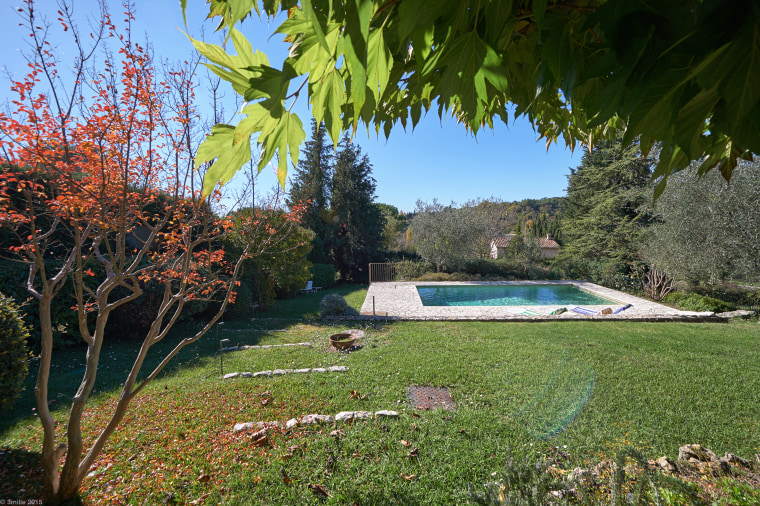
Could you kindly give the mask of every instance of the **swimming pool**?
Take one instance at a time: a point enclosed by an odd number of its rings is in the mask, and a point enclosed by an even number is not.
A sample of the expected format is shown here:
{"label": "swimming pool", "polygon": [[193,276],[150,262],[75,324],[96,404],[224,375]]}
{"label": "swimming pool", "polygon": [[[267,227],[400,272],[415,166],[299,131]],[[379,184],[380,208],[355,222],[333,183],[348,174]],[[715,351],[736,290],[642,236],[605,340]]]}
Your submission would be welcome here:
{"label": "swimming pool", "polygon": [[508,285],[458,285],[430,286],[418,285],[417,290],[424,306],[506,306],[567,305],[612,305],[620,303],[580,289],[573,284],[531,284],[527,285],[512,284]]}

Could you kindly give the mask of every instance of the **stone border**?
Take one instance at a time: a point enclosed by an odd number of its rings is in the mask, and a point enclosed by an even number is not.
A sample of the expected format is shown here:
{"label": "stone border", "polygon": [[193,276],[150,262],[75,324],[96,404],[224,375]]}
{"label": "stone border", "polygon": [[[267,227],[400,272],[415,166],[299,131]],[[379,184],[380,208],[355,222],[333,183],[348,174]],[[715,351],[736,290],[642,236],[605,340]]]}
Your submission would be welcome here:
{"label": "stone border", "polygon": [[290,343],[274,345],[244,345],[228,347],[222,348],[222,351],[232,351],[252,349],[264,349],[284,347],[293,347],[297,346],[310,347],[313,345],[308,342],[303,342],[301,343]]}
{"label": "stone border", "polygon": [[[634,321],[657,322],[687,321],[691,322],[724,321],[710,312],[704,313],[681,311],[634,296],[585,281],[549,281],[449,282],[377,282],[370,285],[359,317],[348,317],[344,319],[398,320],[501,321],[528,322],[541,322],[563,320],[598,321]],[[570,307],[565,305],[517,306],[423,306],[416,286],[520,285],[569,284],[612,301],[610,305],[589,305],[584,307],[598,311],[607,308],[614,310],[631,303],[632,307],[615,315],[583,315],[569,311]],[[563,307],[569,310],[561,315],[548,315],[553,311]],[[542,313],[539,315],[529,316],[521,314],[527,311]]]}
{"label": "stone border", "polygon": [[298,373],[325,372],[346,372],[350,369],[346,366],[332,366],[327,368],[315,368],[293,369],[282,369],[266,370],[253,373],[249,372],[236,372],[225,374],[223,377],[224,380],[240,377],[257,377],[266,376],[268,377],[282,375]]}
{"label": "stone border", "polygon": [[299,425],[332,424],[338,422],[348,423],[357,420],[366,420],[374,418],[398,418],[400,413],[390,410],[382,410],[377,412],[365,411],[345,411],[338,413],[334,416],[318,414],[310,414],[304,415],[301,419],[293,418],[284,423],[278,421],[270,422],[254,422],[236,423],[233,428],[233,433],[253,429],[278,428],[284,427],[290,429]]}

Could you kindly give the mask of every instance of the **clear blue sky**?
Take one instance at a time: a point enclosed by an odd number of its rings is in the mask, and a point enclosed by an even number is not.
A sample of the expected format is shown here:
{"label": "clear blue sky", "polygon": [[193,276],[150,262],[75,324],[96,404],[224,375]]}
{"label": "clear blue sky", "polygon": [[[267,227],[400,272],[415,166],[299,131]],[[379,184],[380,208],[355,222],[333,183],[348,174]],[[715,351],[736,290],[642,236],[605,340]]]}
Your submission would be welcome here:
{"label": "clear blue sky", "polygon": [[[428,201],[436,198],[443,203],[455,202],[461,204],[470,199],[494,197],[508,201],[564,195],[569,167],[579,166],[582,154],[579,149],[573,154],[562,145],[554,145],[547,151],[527,121],[521,120],[506,126],[498,124],[495,129],[482,131],[476,139],[448,116],[441,122],[434,110],[422,119],[414,131],[409,128],[406,132],[399,126],[393,130],[389,140],[360,130],[354,139],[369,157],[377,184],[377,201],[394,205],[404,211],[413,211],[417,199]],[[159,0],[136,0],[136,33],[139,37],[146,33],[158,57],[184,60],[193,50],[189,40],[179,31],[183,24],[179,1]],[[25,48],[27,33],[20,27],[16,9],[22,5],[21,0],[12,1],[0,8],[0,43],[3,48],[0,66],[4,77],[6,70],[12,74],[24,73],[26,66],[20,56],[20,49]],[[276,25],[255,19],[245,23],[242,29],[255,48],[268,54],[276,66],[288,48],[278,36],[269,38]],[[215,41],[214,23],[204,20],[207,11],[204,0],[188,0],[188,28],[193,36],[201,39],[201,30],[205,31],[207,42]],[[53,25],[51,42],[69,34],[61,31],[56,20],[57,4],[51,0],[37,1],[37,12],[45,14]],[[75,8],[82,28],[87,27],[85,18],[96,14],[95,2],[91,0],[75,0]],[[310,131],[310,115],[307,108],[306,97],[303,93],[294,109],[301,117],[308,135]],[[258,187],[271,187],[275,181],[273,173],[266,168],[259,176]],[[120,1],[107,0],[113,19],[119,21],[123,18]],[[0,85],[0,100],[4,101],[9,95],[9,83],[4,79]],[[68,63],[63,44],[60,48],[62,62]],[[232,98],[233,92],[230,88],[227,95]]]}

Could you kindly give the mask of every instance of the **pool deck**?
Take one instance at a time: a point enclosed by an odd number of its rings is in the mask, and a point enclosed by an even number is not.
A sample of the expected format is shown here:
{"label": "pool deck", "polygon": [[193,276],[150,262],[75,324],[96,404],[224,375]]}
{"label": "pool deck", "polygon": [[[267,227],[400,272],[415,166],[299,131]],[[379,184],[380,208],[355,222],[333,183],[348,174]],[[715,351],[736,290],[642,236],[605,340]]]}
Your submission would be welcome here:
{"label": "pool deck", "polygon": [[[371,284],[360,313],[367,318],[374,318],[400,320],[456,320],[515,321],[594,320],[651,321],[701,321],[712,320],[713,313],[709,312],[704,313],[681,311],[634,296],[585,281],[522,281],[474,282],[377,282]],[[615,315],[584,315],[570,311],[572,306],[553,305],[491,306],[424,306],[418,293],[416,286],[516,285],[517,284],[569,284],[616,302],[609,305],[587,305],[582,307],[598,311],[609,308],[614,311],[626,304],[633,304],[631,307]],[[561,315],[550,315],[549,313],[563,307],[569,310]],[[526,312],[536,312],[540,315],[520,314]]]}

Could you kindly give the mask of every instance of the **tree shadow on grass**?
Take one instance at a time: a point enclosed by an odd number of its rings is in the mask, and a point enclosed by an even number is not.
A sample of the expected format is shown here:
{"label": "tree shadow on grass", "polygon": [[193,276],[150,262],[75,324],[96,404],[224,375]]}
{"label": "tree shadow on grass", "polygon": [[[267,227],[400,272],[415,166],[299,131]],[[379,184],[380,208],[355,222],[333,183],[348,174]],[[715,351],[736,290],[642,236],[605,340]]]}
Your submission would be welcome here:
{"label": "tree shadow on grass", "polygon": [[0,497],[9,504],[13,501],[24,501],[17,504],[32,504],[32,499],[37,503],[41,496],[41,488],[43,473],[40,463],[41,453],[3,447],[0,450]]}

